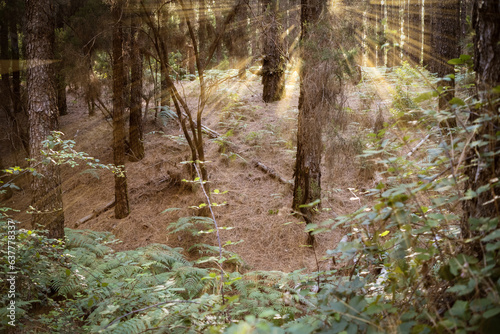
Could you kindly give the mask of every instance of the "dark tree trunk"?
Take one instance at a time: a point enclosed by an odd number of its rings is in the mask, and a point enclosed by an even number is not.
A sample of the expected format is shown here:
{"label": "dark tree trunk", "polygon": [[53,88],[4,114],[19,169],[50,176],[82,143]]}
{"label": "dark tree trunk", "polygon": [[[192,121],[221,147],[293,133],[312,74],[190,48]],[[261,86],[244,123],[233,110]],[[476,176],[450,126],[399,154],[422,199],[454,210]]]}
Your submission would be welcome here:
{"label": "dark tree trunk", "polygon": [[10,57],[11,61],[12,85],[11,97],[13,109],[15,113],[22,111],[22,106],[20,92],[20,87],[21,82],[20,77],[20,67],[19,60],[20,56],[19,49],[18,24],[21,20],[19,12],[21,11],[17,8],[14,2],[7,12],[9,16],[9,35],[11,52]]}
{"label": "dark tree trunk", "polygon": [[249,15],[248,8],[245,4],[244,6],[240,6],[236,15],[235,25],[236,25],[235,33],[234,37],[236,41],[236,46],[232,49],[235,51],[236,63],[236,67],[239,71],[239,78],[246,78],[246,65],[247,59],[249,55],[249,36],[247,20]]}
{"label": "dark tree trunk", "polygon": [[234,20],[231,25],[231,29],[227,30],[224,36],[224,43],[228,51],[229,61],[230,68],[235,68],[239,70],[239,77],[244,78],[246,74],[246,61],[248,56],[249,46],[249,38],[247,21],[249,12],[247,6],[243,5],[244,6],[238,6],[235,15]]}
{"label": "dark tree trunk", "polygon": [[198,11],[199,9],[199,19],[198,24],[199,22],[198,33],[198,42],[200,59],[207,60],[207,66],[210,62],[210,59],[207,59],[209,31],[208,10],[206,0],[198,0],[199,4]]}
{"label": "dark tree trunk", "polygon": [[[224,9],[224,2],[222,1],[218,1],[214,3],[214,5],[216,32],[221,31],[224,21],[223,13]],[[221,64],[220,63],[223,59],[223,47],[222,43],[218,43],[217,47],[216,48],[216,56],[217,64]],[[193,51],[193,58],[194,56],[194,49]]]}
{"label": "dark tree trunk", "polygon": [[26,38],[25,42],[26,48],[26,55],[28,62],[27,77],[28,107],[30,130],[30,156],[33,160],[29,163],[41,176],[33,177],[31,186],[32,190],[32,206],[34,210],[32,221],[33,228],[38,228],[39,224],[49,231],[49,238],[64,238],[64,216],[59,165],[42,163],[44,157],[40,152],[42,148],[42,141],[46,140],[51,132],[58,129],[58,114],[55,84],[55,77],[53,65],[45,63],[49,59],[54,59],[54,22],[52,0],[27,0],[26,5],[27,15]]}
{"label": "dark tree trunk", "polygon": [[421,0],[409,0],[409,14],[408,18],[409,24],[408,32],[407,49],[407,58],[411,63],[415,65],[420,63],[421,52],[422,44],[422,35]]}
{"label": "dark tree trunk", "polygon": [[373,12],[375,13],[376,27],[375,25],[376,41],[376,66],[384,66],[384,60],[385,50],[388,49],[383,47],[387,40],[385,32],[385,28],[383,22],[384,17],[385,19],[384,11],[384,7],[382,4],[381,0],[377,0],[372,4],[373,8]]}
{"label": "dark tree trunk", "polygon": [[14,112],[20,112],[22,108],[21,104],[20,87],[21,82],[20,77],[20,71],[19,60],[20,56],[19,49],[19,43],[17,23],[14,17],[18,16],[11,16],[10,25],[10,32],[11,58],[12,82],[12,99]]}
{"label": "dark tree trunk", "polygon": [[169,33],[167,27],[168,18],[168,14],[165,8],[163,8],[160,15],[162,18],[159,29],[160,33],[159,40],[160,38],[160,51],[162,54],[160,57],[161,67],[160,71],[161,75],[160,88],[161,91],[160,96],[160,106],[170,106],[170,99],[171,101],[170,93],[168,87],[168,82],[167,78],[170,73],[168,66],[169,57],[168,40],[168,35]]}
{"label": "dark tree trunk", "polygon": [[279,0],[264,0],[265,10],[264,43],[264,50],[262,71],[263,95],[263,101],[267,103],[281,100],[285,92],[285,72],[286,68],[281,25],[278,16]]}
{"label": "dark tree trunk", "polygon": [[59,115],[63,116],[68,114],[67,106],[66,89],[66,82],[65,78],[63,61],[61,59],[60,61],[56,67],[56,72],[57,72],[56,76],[57,98],[58,105]]}
{"label": "dark tree trunk", "polygon": [[[68,114],[67,106],[66,91],[66,85],[65,60],[62,54],[63,45],[57,45],[56,48],[57,65],[55,66],[56,74],[56,80],[57,98],[59,114],[61,116]],[[57,6],[56,23],[56,28],[61,30],[64,26],[64,13],[62,5]]]}
{"label": "dark tree trunk", "polygon": [[139,44],[140,32],[139,34],[140,24],[140,19],[134,15],[131,20],[131,41],[130,45],[131,69],[131,80],[130,103],[129,135],[131,152],[130,157],[130,161],[138,161],[144,159],[143,129],[142,124],[142,86],[143,62],[140,51]]}
{"label": "dark tree trunk", "polygon": [[[112,45],[113,61],[113,148],[114,164],[122,167],[125,173],[125,141],[126,137],[123,92],[124,94],[124,73],[123,42],[122,13],[122,4],[119,0],[112,8],[112,16],[115,24],[113,28],[112,37],[113,41]],[[120,219],[127,217],[130,211],[129,206],[126,174],[122,175],[115,174],[115,218]]]}
{"label": "dark tree trunk", "polygon": [[475,191],[483,186],[490,184],[490,190],[482,192],[476,197],[463,203],[464,215],[461,228],[463,238],[470,238],[473,234],[470,229],[471,219],[500,217],[500,203],[498,196],[500,191],[499,181],[492,181],[500,175],[500,156],[497,152],[492,158],[491,154],[498,151],[500,147],[498,140],[499,114],[500,103],[498,98],[500,94],[491,92],[492,88],[500,84],[500,33],[500,5],[498,0],[475,0],[473,7],[472,23],[475,31],[474,42],[474,66],[476,73],[476,81],[477,93],[485,105],[478,111],[479,117],[491,116],[494,121],[482,122],[482,126],[474,140],[489,140],[489,145],[484,146],[478,151],[472,150],[473,158],[471,167],[467,168],[466,173],[468,179],[465,186],[465,190],[471,190]]}
{"label": "dark tree trunk", "polygon": [[[460,0],[443,0],[433,4],[434,14],[433,24],[432,53],[431,51],[432,58],[429,67],[430,71],[437,73],[438,78],[443,78],[454,73],[454,66],[449,64],[448,61],[453,58],[458,58],[460,54],[460,46],[459,42],[460,32]],[[439,109],[445,109],[448,107],[448,101],[452,99],[454,95],[454,79],[440,80],[437,84],[442,92],[439,99]]]}
{"label": "dark tree trunk", "polygon": [[319,107],[321,98],[318,99],[317,83],[317,75],[318,55],[314,55],[315,51],[313,42],[317,37],[312,33],[320,21],[321,14],[326,11],[327,0],[302,0],[301,7],[301,50],[302,66],[300,80],[300,89],[296,161],[294,175],[294,194],[292,206],[294,210],[302,213],[307,223],[312,221],[313,209],[300,206],[311,203],[321,198],[321,158],[322,154],[321,127],[321,117]]}
{"label": "dark tree trunk", "polygon": [[388,33],[389,45],[387,53],[387,67],[391,67],[398,66],[398,54],[399,46],[398,48],[399,40],[398,36],[399,30],[399,13],[397,0],[389,0],[387,4],[387,15]]}
{"label": "dark tree trunk", "polygon": [[9,64],[7,60],[9,59],[8,49],[8,29],[9,19],[8,14],[6,8],[0,9],[0,73],[1,77],[0,90],[0,98],[2,102],[1,105],[5,109],[7,113],[11,114],[10,95],[11,89],[10,85],[9,72],[10,74]]}
{"label": "dark tree trunk", "polygon": [[428,70],[432,71],[433,61],[433,50],[432,52],[433,39],[434,33],[433,35],[434,13],[434,6],[432,2],[426,1],[424,3],[424,10],[423,27],[424,31],[423,44],[423,65],[427,67]]}

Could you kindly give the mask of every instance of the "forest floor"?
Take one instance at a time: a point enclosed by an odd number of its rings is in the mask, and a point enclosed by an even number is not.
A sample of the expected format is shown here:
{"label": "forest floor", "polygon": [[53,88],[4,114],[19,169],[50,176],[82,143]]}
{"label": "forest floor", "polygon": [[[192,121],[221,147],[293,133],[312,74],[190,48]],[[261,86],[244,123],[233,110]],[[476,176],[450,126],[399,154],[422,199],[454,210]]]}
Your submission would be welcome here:
{"label": "forest floor", "polygon": [[[228,204],[214,209],[219,226],[234,228],[220,231],[222,241],[242,242],[228,248],[241,256],[245,263],[243,270],[278,270],[288,272],[303,268],[309,271],[316,271],[315,253],[306,244],[307,236],[303,222],[291,214],[292,185],[281,183],[253,166],[252,161],[257,161],[273,169],[286,180],[293,181],[293,171],[295,158],[299,87],[297,72],[290,72],[287,77],[286,96],[282,101],[267,104],[261,101],[261,77],[248,72],[246,80],[228,79],[215,90],[204,115],[203,124],[223,135],[224,140],[204,139],[211,190],[218,189],[225,194],[213,195],[213,201]],[[189,247],[199,243],[216,244],[215,234],[195,236],[187,232],[169,234],[167,226],[181,217],[198,215],[197,209],[190,208],[204,202],[200,189],[193,191],[190,185],[180,180],[190,178],[183,161],[190,160],[189,149],[176,121],[167,117],[154,118],[154,110],[150,109],[147,114],[144,127],[146,157],[140,162],[127,162],[126,166],[131,213],[127,218],[119,220],[113,217],[115,211],[109,210],[78,227],[76,222],[114,199],[114,182],[112,173],[104,170],[90,170],[87,166],[62,167],[63,193],[66,227],[111,232],[122,242],[112,247],[118,250],[131,249],[153,243],[160,243],[184,248],[191,260],[200,256]],[[315,218],[319,222],[334,218],[338,215],[353,212],[368,202],[359,193],[376,185],[381,179],[374,165],[357,157],[369,144],[367,134],[372,132],[378,117],[379,122],[390,118],[389,107],[392,98],[390,84],[372,68],[363,68],[366,78],[362,84],[347,88],[344,113],[335,115],[337,122],[325,120],[325,125],[321,212]],[[69,95],[68,100],[69,114],[60,118],[60,125],[66,139],[76,140],[76,149],[99,159],[103,163],[112,163],[112,129],[109,122],[98,110],[95,116],[89,117],[86,105],[79,96]],[[13,217],[29,228],[29,215],[25,213],[31,201],[27,178],[17,184],[23,189],[2,205],[20,210]],[[328,269],[332,260],[322,258],[327,249],[333,249],[346,232],[338,229],[317,236],[316,252],[322,269]],[[184,93],[191,108],[196,108],[198,92],[198,82],[182,81],[177,87]],[[4,163],[15,163],[15,159],[4,159]],[[373,101],[376,94],[378,102]]]}

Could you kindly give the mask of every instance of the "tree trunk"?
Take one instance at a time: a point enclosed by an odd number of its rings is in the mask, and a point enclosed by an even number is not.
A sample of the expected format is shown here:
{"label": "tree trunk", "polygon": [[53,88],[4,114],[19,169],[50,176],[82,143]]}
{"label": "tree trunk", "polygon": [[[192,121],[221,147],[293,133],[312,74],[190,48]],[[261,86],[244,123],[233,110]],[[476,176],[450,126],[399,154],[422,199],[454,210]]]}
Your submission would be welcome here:
{"label": "tree trunk", "polygon": [[423,0],[409,0],[409,17],[408,15],[409,24],[407,46],[408,51],[407,58],[411,64],[416,65],[420,63],[421,50],[422,46],[422,34],[421,1]]}
{"label": "tree trunk", "polygon": [[[124,101],[123,97],[124,89],[124,69],[123,46],[122,11],[122,2],[118,1],[112,8],[112,16],[115,23],[112,34],[113,72],[113,148],[114,164],[117,166],[122,166],[123,171],[125,172],[125,128]],[[122,175],[115,174],[115,218],[120,219],[127,217],[129,214],[129,206],[126,174]]]}
{"label": "tree trunk", "polygon": [[314,41],[316,37],[312,32],[320,21],[320,17],[326,10],[327,0],[302,0],[301,5],[301,50],[302,66],[300,80],[300,89],[296,161],[294,175],[294,195],[292,205],[293,209],[302,213],[307,223],[311,222],[314,211],[310,208],[300,206],[316,201],[321,198],[321,158],[322,154],[321,127],[321,116],[318,109],[321,98],[318,100],[317,66],[319,57],[314,55]]}
{"label": "tree trunk", "polygon": [[399,28],[399,14],[396,0],[389,0],[387,4],[387,14],[388,34],[389,44],[387,54],[387,67],[391,67],[398,66],[398,46],[399,40],[398,36]]}
{"label": "tree trunk", "polygon": [[144,159],[143,129],[142,124],[142,86],[143,64],[139,46],[139,40],[140,18],[136,16],[132,16],[131,21],[131,37],[130,41],[131,69],[131,80],[130,103],[129,134],[130,147],[131,151],[130,158],[131,161],[138,161]]}
{"label": "tree trunk", "polygon": [[63,116],[68,114],[67,106],[66,89],[66,83],[64,69],[63,61],[64,60],[60,59],[56,67],[57,74],[56,75],[57,98],[58,105],[59,115]]}
{"label": "tree trunk", "polygon": [[265,35],[263,63],[262,69],[263,97],[263,101],[267,103],[281,100],[285,92],[285,73],[286,67],[281,26],[278,20],[278,16],[279,0],[264,0],[266,12],[265,13]]}
{"label": "tree trunk", "polygon": [[20,112],[22,108],[20,92],[20,67],[19,60],[20,56],[19,47],[19,43],[17,21],[18,15],[17,10],[13,8],[10,15],[10,19],[9,23],[10,29],[9,34],[10,38],[11,54],[11,60],[12,82],[12,100],[14,112]]}
{"label": "tree trunk", "polygon": [[170,73],[168,65],[169,58],[168,41],[168,28],[167,30],[168,14],[166,8],[162,8],[160,16],[162,19],[159,23],[160,37],[159,35],[160,43],[160,52],[164,53],[160,57],[161,61],[160,68],[161,77],[160,86],[161,93],[160,94],[160,106],[170,106],[170,101],[171,99],[169,90],[167,77],[168,77]]}
{"label": "tree trunk", "polygon": [[472,25],[475,31],[474,40],[475,55],[474,60],[474,66],[476,73],[476,84],[478,96],[484,104],[482,109],[478,110],[479,116],[474,118],[492,116],[492,121],[483,122],[475,140],[486,140],[490,143],[478,150],[479,156],[473,152],[472,166],[466,169],[467,180],[464,190],[476,190],[490,183],[490,190],[479,193],[475,198],[464,202],[464,215],[461,228],[462,238],[469,238],[474,234],[470,228],[473,219],[500,217],[500,203],[498,196],[500,189],[498,178],[500,174],[500,154],[490,156],[494,152],[498,152],[500,146],[498,141],[499,113],[500,102],[498,93],[493,93],[491,89],[500,84],[500,33],[500,9],[499,2],[494,0],[475,0],[473,7]]}
{"label": "tree trunk", "polygon": [[386,43],[386,39],[385,28],[383,23],[384,15],[384,8],[382,4],[381,0],[377,0],[372,4],[373,8],[373,12],[375,13],[375,18],[376,24],[375,28],[376,40],[376,60],[375,62],[376,66],[384,66],[384,56],[386,48],[381,47]]}
{"label": "tree trunk", "polygon": [[207,59],[208,43],[209,34],[208,36],[209,29],[208,25],[210,24],[208,21],[208,9],[207,5],[206,0],[198,0],[199,4],[198,10],[199,18],[198,25],[199,23],[198,32],[198,42],[200,59],[206,60],[208,62],[204,65],[205,69],[210,63],[210,59]]}
{"label": "tree trunk", "polygon": [[435,18],[437,4],[432,1],[428,0],[424,2],[424,36],[423,65],[427,67],[430,72],[435,72],[435,53],[433,48],[434,44],[436,24],[436,16]]}
{"label": "tree trunk", "polygon": [[[458,58],[460,54],[459,40],[460,32],[460,0],[442,0],[433,4],[433,21],[431,57],[429,65],[429,71],[437,73],[438,78],[443,78],[448,75],[454,74],[454,66],[447,63],[451,58]],[[452,99],[454,95],[454,79],[440,80],[437,85],[443,93],[439,97],[439,109],[446,109],[448,106],[448,101]]]}
{"label": "tree trunk", "polygon": [[10,72],[9,65],[7,59],[9,59],[8,52],[8,29],[9,19],[8,15],[6,8],[2,8],[0,11],[0,73],[1,77],[0,90],[0,98],[2,101],[2,107],[5,108],[7,113],[11,113],[10,96],[11,89],[10,85],[9,72]]}
{"label": "tree trunk", "polygon": [[32,206],[34,210],[32,222],[33,228],[38,228],[39,224],[49,231],[48,238],[64,238],[64,217],[59,166],[52,163],[43,163],[44,156],[40,152],[42,148],[42,141],[46,140],[50,132],[58,129],[58,115],[54,68],[47,60],[54,59],[54,22],[52,0],[27,0],[26,5],[27,14],[26,37],[26,55],[28,62],[27,77],[28,107],[30,130],[30,154],[31,160],[30,164],[41,176],[33,177],[31,185],[32,191]]}
{"label": "tree trunk", "polygon": [[246,76],[246,64],[249,53],[248,50],[249,39],[249,35],[247,21],[249,13],[248,8],[245,4],[244,6],[240,6],[238,11],[236,14],[236,21],[235,19],[236,28],[234,37],[236,41],[235,53],[236,61],[236,67],[239,71],[239,78],[244,79]]}

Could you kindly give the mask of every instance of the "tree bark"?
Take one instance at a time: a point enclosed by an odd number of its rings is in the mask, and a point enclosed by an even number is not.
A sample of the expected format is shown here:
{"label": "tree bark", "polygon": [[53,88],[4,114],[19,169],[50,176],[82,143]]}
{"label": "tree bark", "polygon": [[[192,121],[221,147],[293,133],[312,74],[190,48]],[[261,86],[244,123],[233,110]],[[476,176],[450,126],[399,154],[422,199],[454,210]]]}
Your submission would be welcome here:
{"label": "tree bark", "polygon": [[422,44],[422,35],[421,0],[409,0],[409,14],[408,18],[409,22],[407,46],[407,58],[414,66],[420,63],[421,52]]}
{"label": "tree bark", "polygon": [[170,73],[168,65],[169,58],[168,41],[168,29],[167,31],[168,13],[166,8],[162,8],[160,12],[160,16],[162,19],[158,22],[159,26],[160,36],[158,36],[160,45],[160,52],[162,52],[162,56],[160,56],[161,61],[160,68],[161,76],[160,87],[161,91],[160,96],[160,106],[170,106],[171,97],[168,86],[168,77]]}
{"label": "tree bark", "polygon": [[9,23],[9,32],[11,52],[11,58],[12,84],[12,92],[11,96],[13,107],[15,113],[22,111],[22,106],[20,92],[20,67],[19,60],[20,56],[19,47],[18,28],[18,24],[21,19],[15,4],[14,3],[10,10],[9,14],[10,18]]}
{"label": "tree bark", "polygon": [[6,113],[11,113],[10,96],[11,89],[9,75],[10,70],[8,61],[9,57],[8,52],[8,31],[9,19],[8,14],[6,8],[2,8],[0,11],[0,73],[1,77],[0,90],[0,97],[2,101],[2,108],[6,109]]}
{"label": "tree bark", "polygon": [[[429,64],[429,71],[437,73],[438,78],[443,78],[450,74],[454,74],[454,66],[449,64],[448,61],[453,58],[458,58],[460,54],[459,40],[460,34],[460,0],[443,0],[438,2],[433,3],[432,43],[430,52],[431,56]],[[440,80],[437,84],[441,92],[439,100],[439,109],[445,109],[448,107],[448,103],[454,96],[454,79],[448,79],[446,80]]]}
{"label": "tree bark", "polygon": [[285,72],[286,68],[282,30],[278,15],[279,0],[264,0],[265,10],[265,35],[264,50],[262,72],[263,94],[263,101],[267,103],[281,100],[284,96],[285,90]]}
{"label": "tree bark", "polygon": [[317,79],[317,67],[318,57],[314,57],[314,41],[316,36],[311,33],[316,27],[320,21],[320,17],[326,10],[327,0],[301,0],[301,26],[302,30],[300,39],[302,47],[301,51],[302,65],[300,79],[300,88],[296,160],[294,176],[294,193],[292,206],[294,210],[301,212],[308,223],[312,221],[312,215],[314,211],[310,208],[305,208],[300,206],[321,199],[321,160],[322,152],[321,129],[321,116],[318,109],[321,97],[318,101],[318,93],[314,88],[318,86]]}
{"label": "tree bark", "polygon": [[475,0],[473,6],[472,24],[475,31],[474,40],[474,66],[476,73],[476,84],[478,96],[483,103],[483,107],[477,111],[479,115],[472,119],[489,116],[493,119],[487,122],[483,121],[475,140],[488,140],[488,144],[479,149],[479,155],[474,154],[470,167],[466,169],[467,180],[465,186],[465,190],[471,190],[475,191],[483,186],[490,184],[490,190],[479,193],[477,197],[463,202],[464,215],[462,220],[461,231],[463,238],[469,238],[475,233],[470,230],[472,219],[500,217],[500,202],[498,198],[500,187],[498,180],[500,173],[500,154],[490,155],[494,152],[498,152],[500,145],[498,141],[499,113],[500,102],[498,98],[500,94],[492,92],[492,88],[500,84],[500,35],[500,6],[498,0]]}
{"label": "tree bark", "polygon": [[133,15],[131,19],[131,37],[130,41],[131,69],[131,80],[130,103],[129,133],[130,149],[130,161],[138,161],[144,158],[143,130],[142,121],[142,88],[143,62],[140,51],[139,44],[140,17]]}
{"label": "tree bark", "polygon": [[[112,8],[112,16],[115,24],[113,28],[112,37],[113,69],[113,149],[114,165],[121,166],[125,173],[125,128],[124,101],[123,97],[124,89],[124,66],[123,49],[122,2],[118,1]],[[115,174],[115,218],[120,219],[127,217],[130,211],[129,206],[126,174],[122,175]]]}
{"label": "tree bark", "polygon": [[27,0],[26,5],[27,14],[26,37],[26,56],[28,61],[27,80],[29,122],[30,126],[30,155],[31,159],[30,166],[36,169],[40,176],[33,177],[31,185],[32,191],[32,203],[33,211],[32,226],[37,229],[39,224],[48,229],[48,238],[64,238],[64,217],[59,166],[51,163],[47,164],[43,162],[44,157],[41,153],[42,148],[42,141],[46,140],[50,132],[58,129],[58,115],[54,68],[50,61],[54,58],[54,21],[52,4],[51,0]]}

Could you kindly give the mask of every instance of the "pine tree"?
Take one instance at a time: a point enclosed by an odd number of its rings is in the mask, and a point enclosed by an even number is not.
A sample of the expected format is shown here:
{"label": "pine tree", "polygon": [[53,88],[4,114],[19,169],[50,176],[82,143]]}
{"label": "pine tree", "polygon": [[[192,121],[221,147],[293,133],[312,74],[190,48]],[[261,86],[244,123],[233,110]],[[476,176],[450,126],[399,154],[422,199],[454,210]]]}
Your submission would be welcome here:
{"label": "pine tree", "polygon": [[[112,16],[114,20],[112,53],[113,55],[113,147],[114,165],[122,166],[124,172],[125,158],[125,122],[123,94],[124,90],[124,70],[123,47],[123,24],[122,20],[123,10],[123,2],[117,1],[112,8]],[[120,219],[127,217],[130,211],[128,199],[127,180],[126,175],[121,175],[115,174],[115,218]]]}
{"label": "pine tree", "polygon": [[42,148],[42,142],[48,138],[51,132],[58,129],[58,112],[54,68],[50,61],[54,58],[54,11],[52,7],[53,3],[49,0],[28,0],[26,8],[27,13],[26,36],[26,56],[29,64],[27,72],[28,110],[29,115],[30,135],[29,145],[31,161],[30,165],[36,170],[39,175],[34,177],[31,184],[32,192],[32,206],[34,210],[32,224],[35,229],[39,223],[46,228],[50,238],[64,238],[64,216],[59,165],[44,162],[44,157],[41,153]]}
{"label": "pine tree", "polygon": [[285,61],[284,46],[282,34],[282,30],[278,14],[279,4],[279,0],[266,0],[262,3],[265,5],[264,51],[262,71],[263,95],[263,101],[267,103],[282,100],[285,90],[285,69],[286,65]]}

